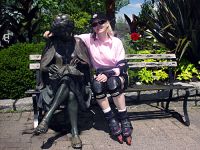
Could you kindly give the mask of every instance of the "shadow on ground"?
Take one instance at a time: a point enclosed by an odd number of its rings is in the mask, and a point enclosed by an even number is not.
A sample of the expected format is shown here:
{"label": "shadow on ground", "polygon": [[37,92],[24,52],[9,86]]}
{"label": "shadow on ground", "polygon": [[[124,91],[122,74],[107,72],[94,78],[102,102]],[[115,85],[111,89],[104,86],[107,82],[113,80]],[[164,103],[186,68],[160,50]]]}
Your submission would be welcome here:
{"label": "shadow on ground", "polygon": [[[103,131],[109,134],[109,129],[103,115],[103,113],[99,106],[97,104],[90,107],[92,108],[87,111],[83,112],[79,112],[78,126],[79,128],[80,134],[84,131],[89,130],[92,128]],[[50,134],[51,138],[50,136],[44,143],[43,142],[41,148],[44,149],[49,149],[53,144],[56,140],[69,133],[70,133],[70,124],[68,118],[70,118],[66,115],[65,111],[60,111],[55,114],[51,121],[49,128],[55,131],[57,133],[55,134]],[[182,115],[173,110],[171,110],[167,112],[160,107],[149,104],[146,104],[153,109],[149,110],[146,110],[138,112],[133,110],[129,111],[128,112],[131,121],[143,120],[152,119],[157,119],[173,117],[183,123],[183,119]],[[115,112],[116,111],[118,110],[114,109],[114,105],[112,103],[111,106]],[[128,107],[133,105],[133,103],[127,103]],[[113,140],[117,140],[116,137],[110,136]]]}

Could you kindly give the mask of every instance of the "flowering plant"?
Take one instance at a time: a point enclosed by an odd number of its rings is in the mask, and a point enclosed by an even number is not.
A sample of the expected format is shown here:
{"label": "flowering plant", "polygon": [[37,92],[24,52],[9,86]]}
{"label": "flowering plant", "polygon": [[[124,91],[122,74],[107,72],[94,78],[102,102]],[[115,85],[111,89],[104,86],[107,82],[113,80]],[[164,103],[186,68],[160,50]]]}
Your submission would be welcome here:
{"label": "flowering plant", "polygon": [[140,39],[140,34],[139,34],[135,32],[133,32],[133,34],[132,32],[130,36],[133,41],[136,41]]}

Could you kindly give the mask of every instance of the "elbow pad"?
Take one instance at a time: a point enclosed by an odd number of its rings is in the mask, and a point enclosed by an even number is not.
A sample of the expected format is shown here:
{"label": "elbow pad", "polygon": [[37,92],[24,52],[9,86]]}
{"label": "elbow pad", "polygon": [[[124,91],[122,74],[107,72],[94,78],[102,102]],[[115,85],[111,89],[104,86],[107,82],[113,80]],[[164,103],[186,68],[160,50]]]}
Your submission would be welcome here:
{"label": "elbow pad", "polygon": [[127,60],[122,60],[118,62],[117,65],[117,66],[120,70],[120,75],[128,74],[127,73],[128,67]]}

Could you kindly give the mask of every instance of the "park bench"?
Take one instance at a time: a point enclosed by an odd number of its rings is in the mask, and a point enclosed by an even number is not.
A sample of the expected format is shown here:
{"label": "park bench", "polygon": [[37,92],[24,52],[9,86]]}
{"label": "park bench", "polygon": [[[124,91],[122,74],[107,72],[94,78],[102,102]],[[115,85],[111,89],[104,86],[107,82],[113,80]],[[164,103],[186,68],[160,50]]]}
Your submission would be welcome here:
{"label": "park bench", "polygon": [[[37,100],[38,102],[40,92],[36,88],[34,89],[30,89],[25,92],[25,93],[30,95],[32,96],[33,106],[34,119],[34,123],[33,124],[34,128],[36,128],[39,122],[40,118],[39,118],[41,115],[41,111],[37,106]],[[29,59],[31,62],[29,65],[29,69],[35,71],[36,84],[37,85],[35,86],[39,85],[40,79],[40,65],[41,55],[39,54],[35,54],[37,55],[29,55]]]}
{"label": "park bench", "polygon": [[[153,70],[161,68],[165,68],[166,69],[168,73],[168,77],[169,77],[167,82],[162,82],[150,84],[134,84],[130,83],[128,87],[125,91],[126,93],[135,92],[137,93],[137,101],[138,103],[157,102],[157,103],[161,102],[162,106],[162,107],[166,113],[172,113],[169,109],[169,105],[171,101],[174,101],[183,100],[183,114],[184,112],[183,119],[181,116],[181,122],[187,126],[191,125],[190,124],[187,108],[188,97],[190,96],[189,89],[193,87],[191,86],[184,86],[180,84],[175,84],[174,71],[175,67],[177,67],[176,55],[174,54],[127,54],[126,57],[127,62],[128,60],[128,65],[130,70],[134,70],[138,69],[145,68]],[[145,100],[141,99],[141,92],[151,91],[163,92],[163,94],[166,90],[168,94],[166,98],[160,98],[148,100],[149,99]],[[183,90],[185,93],[177,97],[173,97],[173,93],[176,89],[177,94],[179,90]],[[164,105],[164,101],[165,103],[166,101],[165,106]],[[181,115],[180,114],[178,113],[180,117]],[[147,60],[149,61],[144,61]]]}
{"label": "park bench", "polygon": [[[165,67],[167,67],[169,78],[169,82],[164,84],[157,84],[147,85],[143,84],[141,85],[133,84],[129,84],[128,88],[125,91],[125,93],[136,92],[137,94],[137,100],[141,103],[145,103],[148,101],[140,99],[141,92],[150,91],[169,91],[168,97],[164,99],[154,99],[147,102],[162,102],[163,105],[165,101],[166,102],[165,107],[164,109],[166,113],[170,113],[169,107],[169,103],[174,100],[179,100],[183,99],[183,105],[184,119],[182,119],[182,121],[186,126],[190,126],[190,122],[187,110],[187,103],[189,95],[189,89],[193,87],[189,86],[185,86],[172,84],[174,83],[173,70],[174,67],[177,67],[177,63],[175,54],[126,54],[126,59],[128,62],[129,69],[133,70],[138,69],[145,68],[143,67],[154,69]],[[35,89],[32,89],[25,92],[30,95],[31,93],[33,102],[34,122],[34,129],[38,124],[38,120],[40,120],[42,110],[40,110],[37,106],[37,101],[39,97],[39,91]],[[35,70],[36,78],[36,84],[39,85],[40,75],[40,65],[41,55],[30,55],[28,60],[32,61],[29,65],[29,69],[34,70]],[[184,90],[185,94],[182,96],[175,98],[173,98],[173,91],[176,90]],[[140,60],[147,60],[148,59],[158,60],[157,62],[153,61],[154,62],[145,62]],[[130,96],[129,99],[131,98]]]}

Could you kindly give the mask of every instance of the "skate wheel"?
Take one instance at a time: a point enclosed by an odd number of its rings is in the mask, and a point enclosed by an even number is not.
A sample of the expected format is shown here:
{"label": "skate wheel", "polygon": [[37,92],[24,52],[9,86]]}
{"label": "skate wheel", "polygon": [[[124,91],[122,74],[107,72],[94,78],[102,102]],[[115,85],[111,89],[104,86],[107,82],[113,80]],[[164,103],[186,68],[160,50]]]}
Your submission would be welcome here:
{"label": "skate wheel", "polygon": [[122,144],[123,144],[123,139],[122,135],[118,135],[117,138],[119,143]]}
{"label": "skate wheel", "polygon": [[132,139],[132,137],[130,136],[126,138],[126,143],[127,145],[131,145]]}

